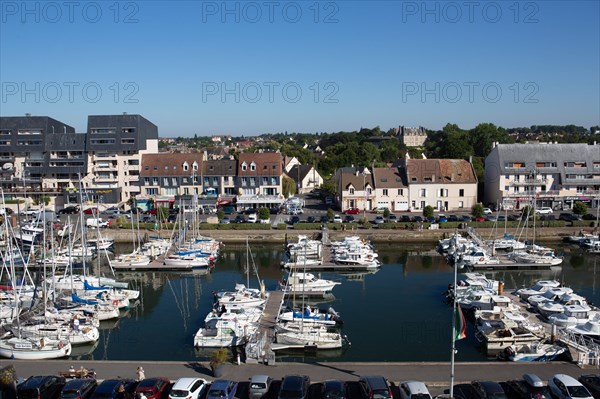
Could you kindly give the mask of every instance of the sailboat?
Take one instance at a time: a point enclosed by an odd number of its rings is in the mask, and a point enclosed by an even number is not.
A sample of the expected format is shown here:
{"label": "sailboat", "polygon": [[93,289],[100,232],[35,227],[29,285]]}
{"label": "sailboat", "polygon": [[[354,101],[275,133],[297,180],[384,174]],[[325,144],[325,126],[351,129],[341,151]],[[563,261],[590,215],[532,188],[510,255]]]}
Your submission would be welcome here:
{"label": "sailboat", "polygon": [[[20,322],[20,308],[22,304],[18,299],[18,289],[15,284],[16,276],[14,263],[10,263],[10,279],[13,293],[15,293],[14,298],[15,316],[13,323],[15,327],[13,331],[6,332],[0,338],[0,357],[22,360],[36,360],[60,358],[68,356],[71,352],[71,343],[65,339],[52,339],[44,337],[33,337],[22,333]],[[8,251],[12,253],[12,243],[9,239],[8,244]],[[5,231],[9,237],[8,223],[4,223]],[[27,273],[27,268],[25,263],[24,273]],[[4,196],[2,191],[2,198],[4,201]]]}

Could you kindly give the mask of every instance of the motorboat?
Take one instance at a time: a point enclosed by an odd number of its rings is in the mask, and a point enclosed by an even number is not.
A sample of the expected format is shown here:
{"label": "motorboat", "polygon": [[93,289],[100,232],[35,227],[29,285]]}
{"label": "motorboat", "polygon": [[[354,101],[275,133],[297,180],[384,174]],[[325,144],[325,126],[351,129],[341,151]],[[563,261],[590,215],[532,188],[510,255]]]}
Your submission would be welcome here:
{"label": "motorboat", "polygon": [[519,296],[522,300],[526,301],[529,296],[538,295],[542,294],[546,291],[552,288],[559,287],[561,283],[555,280],[539,280],[532,286],[528,288],[518,289],[520,290],[515,291],[515,295]]}
{"label": "motorboat", "polygon": [[557,300],[566,294],[573,294],[573,289],[566,287],[555,287],[547,290],[542,294],[530,296],[527,298],[527,302],[536,310],[540,304],[547,302],[553,302]]}
{"label": "motorboat", "polygon": [[54,359],[66,357],[70,355],[72,350],[71,343],[67,340],[55,340],[43,337],[38,339],[27,337],[18,337],[11,334],[0,338],[0,357],[19,360],[37,360]]}
{"label": "motorboat", "polygon": [[551,314],[548,318],[549,322],[552,324],[562,328],[571,327],[584,324],[591,319],[593,319],[599,315],[598,311],[593,311],[589,305],[585,304],[580,305],[576,304],[574,305],[565,305],[563,312]]}
{"label": "motorboat", "polygon": [[544,362],[551,361],[567,351],[567,347],[556,344],[537,341],[529,344],[515,345],[511,345],[505,348],[498,356],[501,360],[507,360],[515,362],[526,362],[537,361]]}
{"label": "motorboat", "polygon": [[335,286],[341,284],[340,282],[329,280],[321,279],[310,273],[296,272],[291,272],[284,281],[280,282],[281,289],[286,293],[293,293],[301,295],[323,295],[332,291]]}
{"label": "motorboat", "polygon": [[511,299],[505,296],[492,294],[487,291],[477,290],[475,291],[471,291],[469,295],[465,297],[458,298],[456,302],[465,310],[492,310],[496,306],[506,308],[511,304]]}
{"label": "motorboat", "polygon": [[224,305],[228,308],[232,306],[243,307],[253,307],[262,306],[266,301],[266,295],[261,290],[249,288],[242,284],[235,284],[235,291],[226,291],[214,293],[215,299],[219,307]]}
{"label": "motorboat", "polygon": [[204,328],[200,328],[194,336],[194,347],[233,347],[243,345],[247,342],[248,337],[257,330],[257,324],[253,323],[246,323],[230,320],[212,319],[207,322]]}
{"label": "motorboat", "polygon": [[478,331],[476,334],[476,338],[485,343],[488,356],[494,356],[505,349],[504,348],[510,345],[519,345],[532,344],[540,340],[541,337],[522,327],[519,326],[515,327],[511,327],[494,329],[487,331]]}
{"label": "motorboat", "polygon": [[574,326],[568,327],[567,330],[573,333],[580,335],[584,337],[589,338],[596,340],[600,340],[600,317],[595,317],[585,322],[586,323],[577,324]]}
{"label": "motorboat", "polygon": [[322,312],[318,309],[313,309],[308,305],[303,311],[293,310],[285,311],[279,315],[278,320],[284,322],[300,321],[309,324],[318,324],[330,326],[334,326],[341,322],[341,318],[333,308],[329,308],[326,312]]}
{"label": "motorboat", "polygon": [[569,293],[563,295],[557,300],[553,302],[550,301],[539,303],[537,307],[537,311],[542,315],[547,318],[554,314],[560,313],[564,312],[566,306],[573,305],[577,305],[589,307],[585,298],[579,295],[573,293]]}

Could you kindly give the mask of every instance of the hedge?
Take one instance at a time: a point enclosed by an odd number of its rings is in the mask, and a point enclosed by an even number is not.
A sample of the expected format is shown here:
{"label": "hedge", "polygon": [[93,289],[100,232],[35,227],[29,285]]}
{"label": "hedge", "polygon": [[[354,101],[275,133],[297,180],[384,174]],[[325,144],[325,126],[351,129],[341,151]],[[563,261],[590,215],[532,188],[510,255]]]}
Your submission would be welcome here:
{"label": "hedge", "polygon": [[595,227],[595,221],[585,220],[578,220],[576,221],[572,221],[572,226],[577,227]]}

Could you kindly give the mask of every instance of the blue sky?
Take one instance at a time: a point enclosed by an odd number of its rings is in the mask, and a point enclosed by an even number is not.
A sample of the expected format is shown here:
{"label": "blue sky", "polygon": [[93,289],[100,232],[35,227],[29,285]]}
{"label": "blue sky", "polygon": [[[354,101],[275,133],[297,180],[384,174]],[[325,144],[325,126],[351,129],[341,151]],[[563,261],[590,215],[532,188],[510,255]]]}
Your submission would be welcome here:
{"label": "blue sky", "polygon": [[329,132],[379,126],[384,129],[402,125],[439,129],[449,121],[467,129],[485,121],[508,127],[538,124],[575,124],[589,127],[600,123],[600,1],[477,1],[473,2],[369,1],[259,1],[255,2],[217,1],[76,1],[67,5],[61,1],[28,2],[0,0],[0,115],[50,115],[85,132],[88,114],[139,113],[158,125],[161,137],[222,134],[253,135],[269,132]]}

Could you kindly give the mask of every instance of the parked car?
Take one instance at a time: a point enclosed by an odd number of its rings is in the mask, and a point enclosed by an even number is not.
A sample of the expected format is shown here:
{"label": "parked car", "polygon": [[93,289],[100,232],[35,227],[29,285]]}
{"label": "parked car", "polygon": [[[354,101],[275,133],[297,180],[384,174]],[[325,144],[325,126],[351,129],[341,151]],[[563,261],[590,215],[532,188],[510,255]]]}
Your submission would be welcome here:
{"label": "parked car", "polygon": [[258,215],[255,213],[249,214],[247,222],[250,223],[257,223],[258,221]]}
{"label": "parked car", "polygon": [[422,216],[418,215],[414,216],[412,221],[417,222],[423,222],[424,220]]}
{"label": "parked car", "polygon": [[399,390],[401,399],[432,399],[431,395],[428,390],[426,386],[423,382],[415,381],[404,381],[399,384]]}
{"label": "parked car", "polygon": [[515,380],[507,381],[506,385],[508,389],[508,393],[513,397],[521,399],[551,399],[551,395],[548,389],[539,377],[534,374],[524,374],[522,380]]}
{"label": "parked car", "polygon": [[307,223],[314,223],[315,221],[315,217],[313,216],[308,216],[307,221]]}
{"label": "parked car", "polygon": [[93,215],[98,214],[98,208],[94,207],[91,207],[86,209],[82,212],[85,214],[90,215],[95,214]]}
{"label": "parked car", "polygon": [[310,378],[305,375],[286,375],[283,379],[280,388],[278,399],[306,399],[308,395],[309,385],[310,387]]}
{"label": "parked car", "polygon": [[549,207],[541,207],[539,208],[538,208],[534,211],[538,214],[551,214],[553,213],[553,209]]}
{"label": "parked car", "polygon": [[344,218],[343,222],[346,223],[351,223],[355,221],[355,220],[354,216],[350,215],[346,215]]}
{"label": "parked car", "polygon": [[222,209],[225,215],[230,215],[234,213],[235,213],[235,207],[233,206],[226,206],[222,208]]}
{"label": "parked car", "polygon": [[75,214],[79,213],[79,207],[77,206],[67,206],[57,212],[59,215],[62,214]]}
{"label": "parked car", "polygon": [[46,376],[32,376],[28,378],[23,382],[17,386],[17,397],[20,399],[56,399],[67,382],[65,378],[51,375]]}
{"label": "parked car", "polygon": [[583,375],[578,378],[579,382],[596,398],[600,397],[600,375],[596,374],[597,375],[591,374],[593,375]]}
{"label": "parked car", "polygon": [[580,220],[580,216],[569,212],[563,212],[559,214],[559,220],[569,221],[573,221]]}
{"label": "parked car", "polygon": [[333,205],[334,203],[334,198],[332,197],[326,197],[325,200],[325,204],[328,205]]}
{"label": "parked car", "polygon": [[472,221],[472,217],[468,215],[463,215],[461,219],[464,222],[470,222]]}
{"label": "parked car", "polygon": [[189,399],[201,399],[204,394],[206,390],[208,385],[206,380],[201,378],[181,378],[177,380],[171,389],[169,395],[169,399],[178,399],[182,398]]}
{"label": "parked car", "polygon": [[239,213],[234,220],[234,223],[246,223],[246,220],[243,215],[239,215]]}
{"label": "parked car", "polygon": [[598,216],[588,213],[582,216],[583,221],[584,220],[596,220]]}
{"label": "parked car", "polygon": [[324,223],[325,224],[329,223],[329,219],[328,218],[326,215],[322,215],[319,220],[320,223]]}
{"label": "parked car", "polygon": [[233,399],[237,391],[238,383],[230,380],[215,380],[211,385],[209,390],[206,396],[206,399]]}
{"label": "parked car", "polygon": [[494,381],[473,381],[471,384],[471,392],[474,399],[478,398],[481,399],[507,399],[506,394],[500,384]]}
{"label": "parked car", "polygon": [[393,223],[399,222],[398,221],[398,219],[396,215],[394,214],[390,214],[388,218],[388,222]]}
{"label": "parked car", "polygon": [[376,213],[380,213],[382,214],[387,210],[389,209],[386,207],[377,207],[373,209],[372,212]]}
{"label": "parked car", "polygon": [[342,213],[350,215],[359,214],[360,212],[361,211],[357,208],[351,208],[346,210]]}
{"label": "parked car", "polygon": [[484,217],[484,221],[485,220],[493,222],[497,221],[498,219],[495,215],[491,215],[491,214]]}
{"label": "parked car", "polygon": [[489,208],[483,208],[483,214],[486,215],[490,215],[494,212]]}
{"label": "parked car", "polygon": [[135,381],[130,379],[108,379],[102,381],[97,387],[91,397],[91,399],[121,399],[123,395],[119,393],[121,385],[123,387],[124,391],[128,393],[132,396],[134,396],[135,390],[138,384],[139,383]]}
{"label": "parked car", "polygon": [[348,399],[347,387],[347,383],[343,381],[337,380],[327,380],[323,382],[323,386],[321,398],[324,399]]}
{"label": "parked car", "polygon": [[260,399],[267,394],[273,380],[272,378],[266,375],[255,375],[250,378],[248,389],[248,399]]}
{"label": "parked car", "polygon": [[151,208],[153,209],[149,209],[143,212],[146,214],[153,215],[156,215],[157,211],[157,208]]}
{"label": "parked car", "polygon": [[377,225],[385,223],[385,221],[382,215],[377,215],[373,221],[373,223]]}
{"label": "parked car", "polygon": [[504,222],[508,220],[507,216],[503,215],[499,215],[497,218],[497,221],[500,222]]}
{"label": "parked car", "polygon": [[96,379],[90,378],[84,378],[82,379],[74,379],[67,382],[63,388],[60,395],[60,399],[89,399],[94,392],[98,384]]}
{"label": "parked car", "polygon": [[143,395],[147,399],[161,399],[161,397],[170,384],[170,380],[166,378],[162,377],[155,377],[153,378],[147,378],[141,381],[136,388],[135,393]]}
{"label": "parked car", "polygon": [[92,217],[87,219],[86,220],[86,227],[91,228],[105,228],[110,226],[110,221],[105,221],[105,220],[101,218]]}
{"label": "parked car", "polygon": [[453,214],[448,216],[448,221],[451,222],[457,222],[459,221],[459,217],[456,215]]}
{"label": "parked car", "polygon": [[106,209],[101,213],[103,213],[107,215],[114,215],[114,214],[119,212],[121,210],[117,207],[110,207]]}
{"label": "parked car", "polygon": [[20,212],[21,215],[30,216],[37,216],[40,212],[40,210],[38,209],[33,208],[29,208]]}
{"label": "parked car", "polygon": [[220,220],[220,224],[230,224],[231,222],[230,218],[228,217],[224,217],[224,218]]}
{"label": "parked car", "polygon": [[437,223],[443,223],[448,222],[448,220],[446,216],[444,215],[439,215],[437,219]]}
{"label": "parked car", "polygon": [[408,215],[402,215],[400,219],[400,221],[406,223],[411,222],[411,217]]}
{"label": "parked car", "polygon": [[474,221],[478,222],[482,222],[486,220],[484,217],[477,217],[473,219],[475,220]]}
{"label": "parked car", "polygon": [[359,379],[359,385],[361,394],[364,399],[392,399],[392,393],[388,381],[382,376],[364,376]]}
{"label": "parked car", "polygon": [[343,221],[340,215],[336,214],[337,215],[334,215],[333,219],[333,223],[343,223]]}
{"label": "parked car", "polygon": [[296,223],[300,222],[300,220],[299,216],[295,215],[293,216],[289,219],[289,224],[292,225],[296,224]]}
{"label": "parked car", "polygon": [[593,399],[593,397],[587,389],[576,379],[566,374],[556,374],[549,379],[548,383],[548,387],[553,397],[557,399]]}

